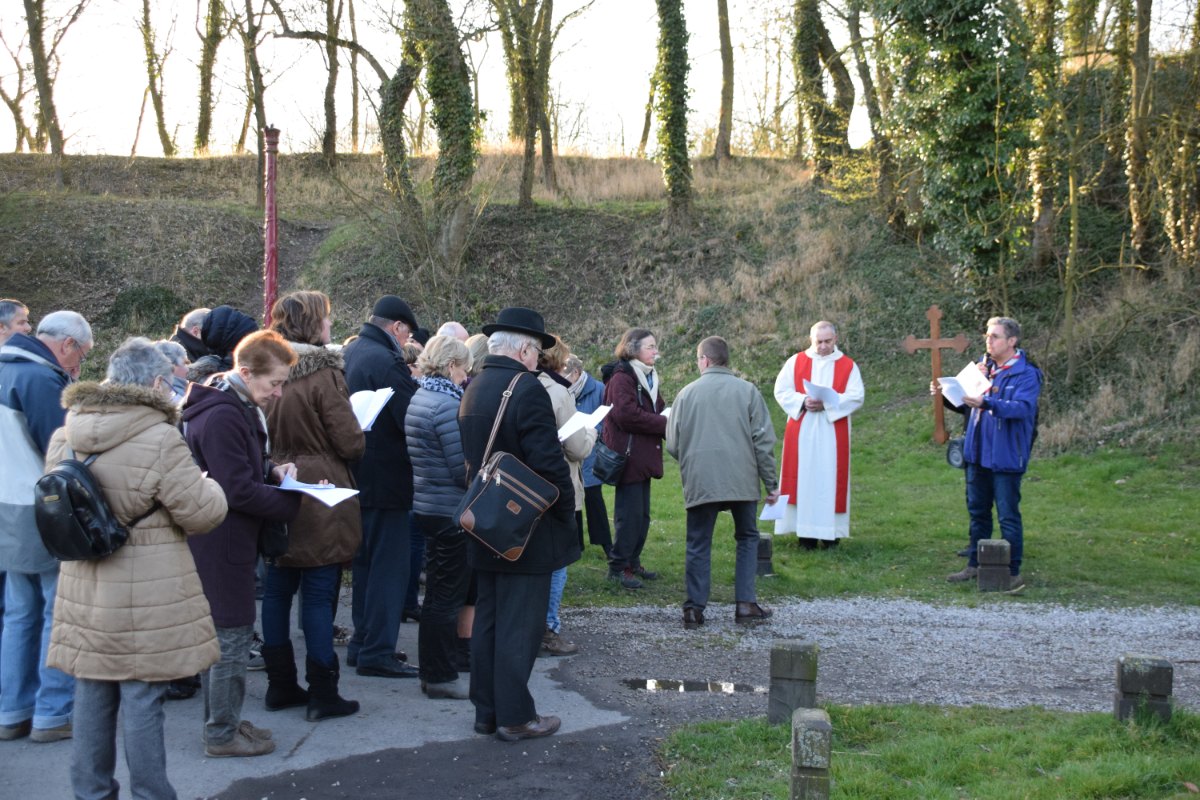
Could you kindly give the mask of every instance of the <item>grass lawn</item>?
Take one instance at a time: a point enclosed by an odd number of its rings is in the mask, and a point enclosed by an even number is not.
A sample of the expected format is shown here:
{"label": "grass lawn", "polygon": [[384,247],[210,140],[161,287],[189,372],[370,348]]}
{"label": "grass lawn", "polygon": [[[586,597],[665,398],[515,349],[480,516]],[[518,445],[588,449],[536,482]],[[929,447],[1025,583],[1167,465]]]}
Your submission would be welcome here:
{"label": "grass lawn", "polygon": [[[900,706],[827,707],[833,725],[832,796],[840,800],[888,798],[892,800],[987,799],[1172,798],[1193,797],[1200,778],[1200,716],[1177,711],[1170,723],[1119,723],[1109,714],[1052,712],[1037,708],[1007,710],[904,705]],[[734,723],[702,723],[674,732],[662,749],[666,786],[673,797],[714,799],[788,798],[791,766],[789,726],[769,726],[763,718]]]}
{"label": "grass lawn", "polygon": [[[946,465],[943,448],[931,442],[932,419],[927,400],[916,387],[892,400],[872,398],[854,419],[850,538],[833,550],[803,551],[790,536],[775,539],[775,576],[758,580],[761,600],[865,595],[916,599],[935,603],[1052,602],[1082,606],[1195,605],[1200,602],[1200,572],[1197,568],[1197,545],[1200,532],[1200,466],[1193,448],[1180,446],[1148,454],[1110,445],[1089,453],[1035,458],[1023,483],[1026,593],[1016,598],[981,595],[971,585],[949,584],[943,578],[966,563],[954,553],[967,544],[963,473]],[[640,591],[622,590],[605,581],[606,565],[598,547],[586,547],[584,558],[571,568],[565,602],[578,606],[649,604],[676,605],[683,603],[685,515],[677,463],[665,455],[665,476],[652,487],[652,523],[642,562],[663,576]],[[729,515],[721,516],[713,539],[713,605],[732,603],[734,543]],[[775,408],[777,432],[782,432],[782,417]],[[958,423],[951,413],[948,425],[956,431]],[[606,488],[611,513],[612,490]]]}

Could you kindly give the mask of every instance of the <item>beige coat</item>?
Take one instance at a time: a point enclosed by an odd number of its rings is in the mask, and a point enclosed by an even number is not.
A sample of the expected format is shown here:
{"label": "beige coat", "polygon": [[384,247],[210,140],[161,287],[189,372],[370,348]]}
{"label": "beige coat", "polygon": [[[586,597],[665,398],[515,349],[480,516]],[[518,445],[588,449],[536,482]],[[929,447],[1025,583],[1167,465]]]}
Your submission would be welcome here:
{"label": "beige coat", "polygon": [[[269,403],[267,414],[273,461],[279,464],[295,462],[299,482],[315,483],[324,479],[339,487],[357,488],[349,464],[362,458],[365,450],[365,437],[353,412],[344,375],[344,362],[341,354],[322,347],[291,342],[299,357],[283,388],[282,397]],[[331,508],[305,494],[298,516],[289,524],[289,546],[287,554],[276,561],[282,567],[307,568],[343,563],[352,559],[361,544],[361,517],[359,500],[356,496]]]}
{"label": "beige coat", "polygon": [[202,475],[175,423],[179,412],[171,401],[152,389],[133,385],[85,383],[74,384],[63,393],[62,403],[68,410],[65,423],[52,437],[47,454],[48,467],[67,457],[68,444],[80,460],[94,453],[102,453],[90,467],[116,516],[125,522],[145,512],[156,500],[163,506],[133,528],[126,545],[105,559],[62,562],[58,583],[48,664],[81,679],[163,681],[194,675],[217,661],[220,653],[211,616],[185,535],[207,533],[223,521],[228,507],[220,485]]}
{"label": "beige coat", "polygon": [[[597,430],[593,427],[589,426],[574,433],[562,443],[564,454],[569,465],[572,482],[575,492],[575,511],[583,510],[585,496],[581,470],[582,463],[592,451],[597,437]],[[543,372],[539,372],[538,378],[549,394],[554,411],[557,427],[561,428],[577,411],[573,396],[568,389]]]}

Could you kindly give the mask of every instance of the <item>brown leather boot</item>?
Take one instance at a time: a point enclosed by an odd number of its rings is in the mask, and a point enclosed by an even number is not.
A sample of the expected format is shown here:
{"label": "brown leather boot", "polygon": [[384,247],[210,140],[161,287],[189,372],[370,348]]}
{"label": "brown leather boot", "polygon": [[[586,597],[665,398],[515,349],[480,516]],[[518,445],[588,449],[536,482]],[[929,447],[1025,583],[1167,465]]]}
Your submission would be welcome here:
{"label": "brown leather boot", "polygon": [[736,605],[735,618],[735,622],[739,624],[756,624],[764,621],[773,615],[773,611],[768,608],[764,608],[756,602],[738,601]]}

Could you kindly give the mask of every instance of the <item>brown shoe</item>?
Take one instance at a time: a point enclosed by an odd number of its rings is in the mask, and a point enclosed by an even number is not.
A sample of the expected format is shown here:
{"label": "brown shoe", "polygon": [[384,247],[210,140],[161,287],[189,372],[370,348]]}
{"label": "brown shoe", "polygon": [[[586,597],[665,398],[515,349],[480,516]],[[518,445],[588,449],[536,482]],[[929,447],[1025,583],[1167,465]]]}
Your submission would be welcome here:
{"label": "brown shoe", "polygon": [[264,741],[272,739],[272,730],[258,727],[247,720],[242,720],[238,726],[238,730],[243,733],[249,738]]}
{"label": "brown shoe", "polygon": [[48,743],[70,739],[74,736],[71,721],[59,726],[45,729],[33,728],[30,737],[31,741],[41,743]]}
{"label": "brown shoe", "polygon": [[32,720],[30,719],[11,725],[0,725],[0,741],[8,741],[20,739],[30,735],[32,728]]}
{"label": "brown shoe", "polygon": [[970,581],[976,579],[978,575],[978,568],[967,566],[960,571],[949,575],[945,578],[949,582],[954,583]]}
{"label": "brown shoe", "polygon": [[562,637],[560,634],[547,629],[544,635],[539,655],[558,656],[564,656],[576,654],[579,649],[578,645]]}
{"label": "brown shoe", "polygon": [[769,608],[765,608],[755,602],[738,601],[736,605],[735,618],[735,622],[739,624],[756,624],[764,621],[773,615],[773,611]]}
{"label": "brown shoe", "polygon": [[548,736],[558,731],[561,725],[561,720],[555,716],[539,716],[524,725],[514,726],[498,726],[496,736],[503,741],[514,742],[526,739],[543,737]]}
{"label": "brown shoe", "polygon": [[250,737],[239,728],[231,741],[223,744],[210,744],[205,746],[205,755],[210,758],[233,757],[251,757],[269,754],[275,750],[276,744],[270,739],[264,740]]}
{"label": "brown shoe", "polygon": [[694,629],[704,625],[704,617],[702,609],[694,607],[685,607],[683,610],[683,625],[685,629]]}

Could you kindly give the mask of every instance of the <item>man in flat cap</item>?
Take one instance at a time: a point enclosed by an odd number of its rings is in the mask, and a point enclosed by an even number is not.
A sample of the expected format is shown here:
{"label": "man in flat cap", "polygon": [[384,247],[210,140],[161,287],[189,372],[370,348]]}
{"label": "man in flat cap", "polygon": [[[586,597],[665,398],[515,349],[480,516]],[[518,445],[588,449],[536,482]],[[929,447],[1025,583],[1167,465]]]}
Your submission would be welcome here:
{"label": "man in flat cap", "polygon": [[378,300],[357,338],[343,349],[347,384],[351,392],[389,387],[395,392],[366,434],[366,453],[353,469],[360,494],[363,539],[353,562],[352,618],[355,632],[347,647],[347,666],[355,666],[358,675],[395,678],[417,678],[418,670],[400,660],[395,651],[410,568],[410,525],[413,502],[413,475],[403,424],[411,398],[418,388],[405,362],[402,349],[418,325],[410,306],[398,296],[386,295]]}
{"label": "man in flat cap", "polygon": [[557,426],[549,395],[534,374],[541,350],[554,345],[554,337],[546,333],[542,316],[529,308],[512,307],[501,310],[496,321],[481,328],[488,338],[488,352],[479,375],[472,380],[463,397],[458,415],[469,482],[480,469],[504,394],[517,376],[506,408],[496,430],[492,451],[510,453],[559,489],[559,497],[536,525],[522,556],[514,563],[501,559],[472,538],[467,557],[477,576],[477,602],[471,649],[472,666],[470,696],[475,708],[475,731],[509,741],[547,736],[560,729],[559,717],[539,715],[527,683],[543,639],[552,572],[579,559],[580,547],[574,520],[574,493],[570,472],[557,436]]}

